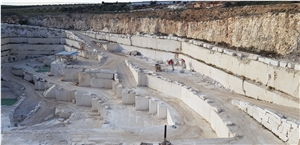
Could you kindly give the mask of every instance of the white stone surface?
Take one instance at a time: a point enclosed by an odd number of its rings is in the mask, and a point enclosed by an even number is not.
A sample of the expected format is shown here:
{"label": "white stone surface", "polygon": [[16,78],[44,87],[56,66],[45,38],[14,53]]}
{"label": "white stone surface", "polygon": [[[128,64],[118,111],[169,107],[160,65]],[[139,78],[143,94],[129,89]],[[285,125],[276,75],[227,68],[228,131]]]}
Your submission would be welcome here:
{"label": "white stone surface", "polygon": [[154,99],[150,99],[149,102],[149,113],[154,114],[158,113],[157,112],[157,105],[158,101]]}
{"label": "white stone surface", "polygon": [[131,105],[135,104],[135,94],[132,92],[123,92],[122,95],[122,104],[127,105]]}
{"label": "white stone surface", "polygon": [[33,75],[32,74],[25,71],[24,70],[24,75],[23,79],[27,81],[33,81]]}
{"label": "white stone surface", "polygon": [[290,61],[287,65],[288,68],[293,69],[295,68],[295,63],[291,62]]}
{"label": "white stone surface", "polygon": [[98,111],[99,105],[98,100],[99,102],[100,98],[94,97],[92,99],[92,108],[91,109],[93,112]]}
{"label": "white stone surface", "polygon": [[66,81],[72,81],[77,82],[78,80],[78,76],[79,74],[82,70],[82,68],[63,68],[64,78],[61,80]]}
{"label": "white stone surface", "polygon": [[90,92],[82,91],[76,91],[75,93],[76,105],[81,106],[85,106],[92,107],[92,98],[95,97],[95,94],[91,94]]}
{"label": "white stone surface", "polygon": [[[296,136],[294,133],[296,133],[292,131],[292,126],[293,121],[290,121],[286,120],[284,116],[273,111],[268,109],[264,109],[257,106],[251,104],[247,102],[235,100],[232,100],[232,104],[238,107],[242,110],[247,113],[264,126],[270,131],[279,137],[284,142],[288,141],[289,144],[293,144],[298,142],[300,137],[299,136],[299,129]],[[290,135],[291,131],[294,135]]]}
{"label": "white stone surface", "polygon": [[137,111],[148,111],[149,109],[149,99],[146,95],[146,97],[140,96],[135,96],[135,107]]}
{"label": "white stone surface", "polygon": [[280,61],[279,64],[280,67],[287,67],[288,62],[284,61]]}
{"label": "white stone surface", "polygon": [[[57,87],[56,90],[56,100],[71,102],[72,102],[73,99],[75,99],[76,90],[71,90],[60,87]],[[76,98],[76,102],[77,104],[77,100]]]}
{"label": "white stone surface", "polygon": [[122,90],[123,92],[122,85],[117,85],[116,90],[116,97],[118,98],[122,98],[123,100],[123,95]]}
{"label": "white stone surface", "polygon": [[64,74],[64,69],[66,65],[62,62],[58,61],[53,61],[51,64],[51,69],[50,70],[51,74],[57,77],[59,76],[63,76]]}
{"label": "white stone surface", "polygon": [[112,82],[114,81],[107,79],[97,79],[93,78],[89,81],[91,81],[91,86],[97,88],[102,88],[111,89],[112,87]]}
{"label": "white stone surface", "polygon": [[46,91],[44,90],[48,89],[48,82],[46,81],[36,81],[35,84],[35,90],[42,91]]}
{"label": "white stone surface", "polygon": [[167,117],[167,107],[164,103],[160,102],[161,103],[157,103],[157,117],[160,119],[166,119]]}
{"label": "white stone surface", "polygon": [[277,60],[271,59],[270,62],[271,65],[275,66],[279,66],[279,61]]}

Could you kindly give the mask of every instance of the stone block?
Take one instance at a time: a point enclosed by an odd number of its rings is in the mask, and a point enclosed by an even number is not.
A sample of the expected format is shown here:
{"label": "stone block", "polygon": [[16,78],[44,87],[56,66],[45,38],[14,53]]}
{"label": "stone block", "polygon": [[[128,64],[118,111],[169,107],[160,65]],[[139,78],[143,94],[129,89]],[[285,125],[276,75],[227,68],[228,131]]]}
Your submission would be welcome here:
{"label": "stone block", "polygon": [[300,70],[300,63],[296,63],[294,69],[296,70]]}
{"label": "stone block", "polygon": [[226,121],[223,123],[227,126],[230,126],[235,125],[230,121]]}
{"label": "stone block", "polygon": [[218,51],[218,47],[213,47],[212,50],[217,51]]}
{"label": "stone block", "polygon": [[217,107],[213,107],[213,110],[217,113],[219,113],[223,110]]}
{"label": "stone block", "polygon": [[199,97],[203,100],[207,99],[206,95],[200,95]]}
{"label": "stone block", "polygon": [[241,58],[245,56],[244,54],[240,53],[236,53],[237,56]]}
{"label": "stone block", "polygon": [[116,88],[116,97],[118,98],[122,98],[122,85],[118,85]]}
{"label": "stone block", "polygon": [[293,62],[289,62],[287,65],[288,68],[293,69],[295,68],[295,63]]}
{"label": "stone block", "polygon": [[267,122],[269,121],[263,120],[262,123],[267,129],[272,130],[272,125],[269,123]]}
{"label": "stone block", "polygon": [[270,62],[271,65],[275,66],[279,66],[279,62],[277,60],[271,59]]}
{"label": "stone block", "polygon": [[299,128],[297,129],[292,129],[292,130],[288,132],[288,140],[289,138],[288,143],[291,144],[298,144],[299,145],[300,141],[300,132]]}
{"label": "stone block", "polygon": [[272,119],[270,117],[268,121],[272,126],[272,128],[275,128],[277,130],[280,124],[279,124]]}
{"label": "stone block", "polygon": [[260,118],[259,113],[260,112],[256,110],[258,109],[253,109],[253,118],[260,123],[262,122],[262,118]]}
{"label": "stone block", "polygon": [[95,97],[95,94],[91,94],[90,92],[82,91],[76,91],[75,94],[76,105],[81,106],[86,106],[91,107],[92,105],[92,98]]}
{"label": "stone block", "polygon": [[238,55],[234,52],[228,51],[228,53],[227,54],[232,56],[236,56]]}
{"label": "stone block", "polygon": [[148,111],[149,109],[149,99],[148,97],[136,96],[135,97],[135,107],[137,111]]}
{"label": "stone block", "polygon": [[157,103],[157,117],[160,119],[165,119],[167,116],[167,106],[163,103]]}
{"label": "stone block", "polygon": [[280,132],[284,135],[287,136],[288,134],[289,129],[288,131],[287,129],[283,127],[282,131]]}
{"label": "stone block", "polygon": [[259,55],[251,54],[251,56],[250,54],[248,58],[256,61],[257,59],[258,61]]}
{"label": "stone block", "polygon": [[258,61],[263,62],[264,62],[265,58],[263,57],[258,57]]}
{"label": "stone block", "polygon": [[223,48],[218,48],[218,50],[217,51],[221,53],[223,52]]}
{"label": "stone block", "polygon": [[292,127],[292,125],[288,123],[282,121],[281,127],[282,125],[284,129],[285,127],[286,130],[290,130]]}
{"label": "stone block", "polygon": [[253,106],[252,105],[248,105],[247,112],[250,116],[253,116]]}
{"label": "stone block", "polygon": [[149,100],[149,113],[153,114],[157,113],[157,105],[158,101],[154,99],[150,99],[152,100]]}
{"label": "stone block", "polygon": [[294,129],[298,128],[298,124],[293,121],[289,120],[285,121],[289,124],[291,124],[291,128]]}
{"label": "stone block", "polygon": [[289,64],[285,61],[280,61],[279,64],[280,67],[287,67],[287,64]]}
{"label": "stone block", "polygon": [[271,63],[271,59],[269,58],[265,58],[264,61],[265,64],[270,64]]}
{"label": "stone block", "polygon": [[247,107],[249,103],[248,102],[240,101],[239,106],[239,108],[245,112],[247,112]]}
{"label": "stone block", "polygon": [[122,96],[122,104],[127,105],[131,105],[135,104],[135,94],[131,92],[125,92],[127,93],[123,93]]}

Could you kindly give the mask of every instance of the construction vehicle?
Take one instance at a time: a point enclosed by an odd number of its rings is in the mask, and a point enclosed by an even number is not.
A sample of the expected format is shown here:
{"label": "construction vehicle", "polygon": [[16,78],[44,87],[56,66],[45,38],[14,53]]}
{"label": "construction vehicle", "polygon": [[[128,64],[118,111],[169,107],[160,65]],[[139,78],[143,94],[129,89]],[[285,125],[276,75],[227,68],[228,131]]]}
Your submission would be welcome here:
{"label": "construction vehicle", "polygon": [[155,71],[157,72],[161,72],[161,68],[160,64],[155,64]]}

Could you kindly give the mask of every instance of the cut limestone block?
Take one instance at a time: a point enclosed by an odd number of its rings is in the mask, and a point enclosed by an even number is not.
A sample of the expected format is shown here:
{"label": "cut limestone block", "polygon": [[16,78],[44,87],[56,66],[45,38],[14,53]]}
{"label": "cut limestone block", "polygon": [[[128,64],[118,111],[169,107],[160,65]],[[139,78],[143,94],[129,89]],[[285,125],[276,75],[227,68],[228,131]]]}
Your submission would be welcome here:
{"label": "cut limestone block", "polygon": [[165,119],[167,116],[167,106],[163,103],[157,103],[157,117],[160,119]]}
{"label": "cut limestone block", "polygon": [[48,89],[48,82],[44,80],[39,80],[41,81],[36,81],[35,84],[35,90],[42,91],[46,91],[44,90]]}
{"label": "cut limestone block", "polygon": [[98,88],[102,88],[111,89],[112,87],[112,80],[106,79],[100,79],[92,78],[90,81],[92,87]]}
{"label": "cut limestone block", "polygon": [[75,92],[77,91],[73,90],[69,90],[59,87],[56,89],[56,100],[65,101],[72,102],[73,99],[75,99]]}
{"label": "cut limestone block", "polygon": [[118,98],[122,98],[122,85],[118,85],[116,89],[116,97]]}
{"label": "cut limestone block", "polygon": [[27,81],[33,81],[33,75],[32,74],[25,71],[24,70],[24,75],[23,79]]}
{"label": "cut limestone block", "polygon": [[115,94],[116,94],[116,90],[118,85],[120,85],[120,83],[118,82],[113,82],[112,85],[112,89],[114,93]]}
{"label": "cut limestone block", "polygon": [[122,103],[125,105],[131,105],[135,104],[135,94],[132,92],[126,92],[122,94]]}
{"label": "cut limestone block", "polygon": [[280,61],[279,64],[280,67],[287,67],[287,64],[289,64],[285,61]]}
{"label": "cut limestone block", "polygon": [[135,96],[135,107],[137,111],[148,111],[149,109],[149,97]]}
{"label": "cut limestone block", "polygon": [[96,94],[91,94],[90,92],[82,91],[76,91],[75,93],[76,105],[81,106],[85,106],[92,107],[92,97],[96,96],[94,95]]}
{"label": "cut limestone block", "polygon": [[290,61],[287,65],[288,68],[293,69],[294,69],[295,65],[295,63],[291,62]]}
{"label": "cut limestone block", "polygon": [[92,106],[91,111],[95,112],[98,111],[98,104],[99,98],[93,97],[92,100]]}
{"label": "cut limestone block", "polygon": [[99,114],[100,112],[100,116],[101,115],[104,108],[102,104],[105,103],[101,100],[99,100],[95,103],[97,103],[97,109]]}
{"label": "cut limestone block", "polygon": [[157,113],[157,105],[158,101],[154,99],[150,99],[149,102],[149,113],[153,114]]}
{"label": "cut limestone block", "polygon": [[300,63],[296,63],[294,69],[296,70],[300,70]]}
{"label": "cut limestone block", "polygon": [[279,62],[277,60],[271,59],[270,62],[271,65],[275,66],[279,66]]}

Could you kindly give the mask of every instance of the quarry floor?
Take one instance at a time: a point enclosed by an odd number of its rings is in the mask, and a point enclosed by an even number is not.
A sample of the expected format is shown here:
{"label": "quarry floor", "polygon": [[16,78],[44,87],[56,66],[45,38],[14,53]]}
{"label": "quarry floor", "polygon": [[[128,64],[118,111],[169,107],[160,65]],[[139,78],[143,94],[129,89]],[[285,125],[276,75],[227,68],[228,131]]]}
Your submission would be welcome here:
{"label": "quarry floor", "polygon": [[[49,77],[46,73],[37,73],[31,68],[25,65],[30,60],[19,62],[2,64],[1,74],[7,77],[11,80],[18,82],[26,88],[26,98],[19,108],[27,108],[16,111],[17,113],[28,112],[41,101],[41,108],[31,117],[23,121],[24,126],[14,127],[9,127],[8,111],[10,110],[10,106],[1,106],[1,144],[78,144],[87,143],[110,144],[124,143],[125,144],[140,144],[140,142],[159,142],[163,141],[163,125],[166,124],[166,120],[159,120],[150,115],[146,112],[141,112],[135,111],[133,106],[122,105],[121,100],[116,98],[111,90],[75,86],[73,82],[62,82],[60,78]],[[211,79],[194,72],[190,72],[187,70],[183,73],[179,73],[180,67],[175,67],[175,72],[172,71],[170,66],[163,65],[164,72],[157,72],[163,77],[182,82],[197,89],[202,93],[212,98],[224,111],[229,120],[239,127],[234,131],[238,136],[234,138],[218,138],[214,131],[210,128],[209,123],[178,99],[172,98],[160,92],[155,91],[145,87],[137,87],[130,71],[127,67],[124,61],[126,59],[143,68],[154,71],[154,60],[138,57],[128,56],[122,53],[117,54],[104,51],[92,42],[92,39],[77,32],[73,32],[89,44],[92,48],[104,53],[105,57],[103,62],[81,58],[79,56],[79,65],[88,68],[104,68],[117,70],[120,81],[125,88],[132,89],[142,94],[153,96],[158,99],[163,101],[175,109],[182,119],[182,125],[176,129],[168,128],[168,139],[174,144],[282,144],[284,143],[252,118],[230,103],[230,99],[235,99],[245,101],[264,108],[268,108],[295,119],[299,120],[299,108],[291,108],[277,105],[249,98],[229,91],[223,88]],[[53,99],[44,98],[41,91],[35,91],[33,84],[11,74],[11,68],[16,65],[21,65],[29,71],[47,79],[49,82],[62,85],[67,88],[81,89],[95,93],[100,94],[112,104],[113,115],[109,117],[109,124],[104,124],[102,119],[90,111],[90,107],[81,107],[69,102],[64,102]],[[56,107],[72,110],[74,114],[70,120],[70,124],[63,124],[56,118],[46,121],[42,120],[54,111],[55,106]],[[142,117],[137,121],[137,117]]]}

